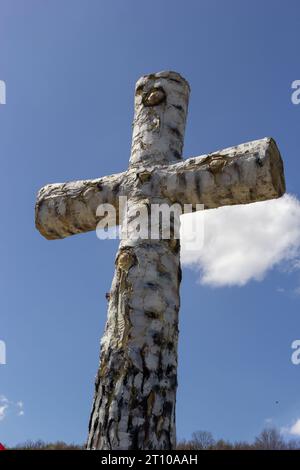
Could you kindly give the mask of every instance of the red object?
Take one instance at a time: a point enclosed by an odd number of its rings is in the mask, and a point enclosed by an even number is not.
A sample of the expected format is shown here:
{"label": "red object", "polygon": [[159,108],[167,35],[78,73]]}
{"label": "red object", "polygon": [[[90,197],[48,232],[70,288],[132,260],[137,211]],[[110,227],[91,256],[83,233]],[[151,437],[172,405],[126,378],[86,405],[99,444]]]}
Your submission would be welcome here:
{"label": "red object", "polygon": [[0,451],[5,450],[5,448],[0,442]]}

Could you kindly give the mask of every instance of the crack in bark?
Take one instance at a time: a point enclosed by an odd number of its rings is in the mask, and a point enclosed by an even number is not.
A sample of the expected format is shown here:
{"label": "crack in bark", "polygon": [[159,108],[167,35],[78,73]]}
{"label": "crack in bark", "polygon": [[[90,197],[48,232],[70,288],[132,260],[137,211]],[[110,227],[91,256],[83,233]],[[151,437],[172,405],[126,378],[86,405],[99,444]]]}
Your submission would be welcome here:
{"label": "crack in bark", "polygon": [[[115,208],[117,217],[110,222],[119,224],[119,196],[126,195],[132,207],[141,210],[143,204],[159,203],[178,204],[192,203],[193,210],[198,210],[197,204],[204,204],[206,209],[279,197],[285,192],[282,159],[273,139],[264,139],[182,161],[182,152],[190,86],[180,75],[173,72],[161,72],[142,77],[136,86],[132,144],[129,171],[92,180],[46,185],[38,194],[35,211],[36,226],[47,239],[55,239],[95,229],[101,217],[97,215],[97,206],[107,202]],[[179,288],[182,276],[179,257],[180,243],[174,236],[175,224],[180,221],[173,219],[170,240],[122,240],[116,259],[115,272],[108,300],[108,316],[100,352],[100,363],[95,382],[95,394],[89,426],[88,449],[172,449],[176,444],[175,411],[177,380],[177,357],[179,297]]]}

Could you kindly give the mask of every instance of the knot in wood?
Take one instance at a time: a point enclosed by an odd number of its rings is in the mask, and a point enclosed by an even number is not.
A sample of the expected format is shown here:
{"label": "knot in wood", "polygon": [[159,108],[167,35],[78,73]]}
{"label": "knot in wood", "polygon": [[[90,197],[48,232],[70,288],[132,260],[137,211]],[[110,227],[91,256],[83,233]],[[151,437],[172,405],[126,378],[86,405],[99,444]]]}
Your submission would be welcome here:
{"label": "knot in wood", "polygon": [[209,165],[209,169],[211,173],[216,174],[222,171],[227,162],[226,161],[224,158],[220,157],[216,157],[211,161]]}
{"label": "knot in wood", "polygon": [[119,268],[127,273],[132,266],[136,263],[136,258],[135,254],[128,250],[123,250],[118,257],[117,262],[117,264],[118,268]]}
{"label": "knot in wood", "polygon": [[152,106],[156,106],[160,104],[165,101],[166,97],[166,94],[162,87],[155,87],[150,90],[143,98],[143,102],[144,106],[148,107]]}
{"label": "knot in wood", "polygon": [[170,237],[170,240],[167,241],[168,244],[173,253],[179,253],[180,247],[180,243],[179,239]]}
{"label": "knot in wood", "polygon": [[141,183],[145,183],[149,181],[151,178],[151,172],[150,172],[146,170],[143,171],[139,172],[138,173],[138,177],[141,182]]}

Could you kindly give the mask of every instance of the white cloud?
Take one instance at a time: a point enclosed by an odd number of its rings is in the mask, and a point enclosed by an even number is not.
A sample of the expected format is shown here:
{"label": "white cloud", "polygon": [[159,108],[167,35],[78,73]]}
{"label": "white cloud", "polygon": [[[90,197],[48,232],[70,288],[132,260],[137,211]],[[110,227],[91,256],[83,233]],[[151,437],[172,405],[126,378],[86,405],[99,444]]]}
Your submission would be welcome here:
{"label": "white cloud", "polygon": [[181,255],[183,264],[197,269],[200,273],[200,280],[202,284],[217,286],[243,285],[252,280],[261,281],[270,269],[284,261],[289,261],[291,269],[299,269],[300,247],[300,201],[291,195],[285,195],[281,199],[239,206],[225,207],[213,210],[203,211],[183,217],[181,221],[183,230],[189,216],[196,218],[200,225],[204,223],[204,242],[202,247],[196,242],[191,246],[184,237],[181,241],[182,249]]}
{"label": "white cloud", "polygon": [[5,418],[7,409],[8,407],[8,405],[0,405],[0,421],[1,421]]}
{"label": "white cloud", "polygon": [[19,401],[16,403],[16,407],[17,406],[19,410],[18,412],[18,416],[24,416],[24,411],[23,409],[24,405],[22,401]]}
{"label": "white cloud", "polygon": [[289,432],[291,435],[300,436],[300,419],[298,419],[291,427],[289,430]]}
{"label": "white cloud", "polygon": [[264,421],[265,425],[269,426],[273,424],[273,419],[271,418],[266,418]]}
{"label": "white cloud", "polygon": [[299,418],[290,426],[286,426],[281,428],[281,432],[284,434],[289,435],[300,437],[300,418]]}
{"label": "white cloud", "polygon": [[300,269],[300,262],[299,258],[295,258],[295,261],[294,259],[290,266],[290,269],[291,271]]}
{"label": "white cloud", "polygon": [[297,296],[299,296],[300,294],[300,288],[298,285],[298,287],[294,289],[293,293]]}
{"label": "white cloud", "polygon": [[8,400],[4,395],[0,395],[0,421],[2,421],[5,417],[7,412],[8,406]]}
{"label": "white cloud", "polygon": [[18,415],[16,416],[23,416],[24,414],[23,406],[24,406],[22,401],[14,402],[9,400],[6,396],[2,395],[0,395],[0,421],[3,421],[6,417],[9,411],[12,411]]}

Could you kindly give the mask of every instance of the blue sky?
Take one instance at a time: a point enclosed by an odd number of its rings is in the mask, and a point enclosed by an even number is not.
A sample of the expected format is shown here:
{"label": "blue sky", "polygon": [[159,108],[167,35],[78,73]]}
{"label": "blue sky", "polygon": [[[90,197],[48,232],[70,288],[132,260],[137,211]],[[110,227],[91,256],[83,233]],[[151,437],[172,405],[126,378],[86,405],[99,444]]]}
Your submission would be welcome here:
{"label": "blue sky", "polygon": [[[186,1],[88,0],[0,0],[0,80],[5,80],[7,88],[7,105],[0,105],[2,225],[1,234],[0,337],[7,345],[7,365],[0,365],[0,394],[5,411],[0,421],[0,441],[12,444],[29,439],[60,440],[82,442],[86,439],[101,337],[106,316],[105,292],[109,291],[118,241],[99,241],[93,233],[50,242],[42,238],[33,225],[36,191],[46,183],[99,177],[127,169],[130,151],[134,85],[137,79],[147,73],[170,69],[180,72],[190,83],[192,89],[184,150],[185,158],[267,136],[273,136],[280,147],[284,161],[288,193],[299,199],[299,137],[300,107],[291,103],[291,83],[299,78],[300,6],[298,1],[218,0]],[[251,440],[269,421],[280,427],[289,427],[300,418],[300,368],[291,363],[291,342],[300,338],[299,297],[299,209],[297,199],[289,199],[277,218],[275,207],[267,246],[262,228],[268,220],[261,211],[255,220],[262,238],[256,237],[252,259],[239,241],[245,263],[237,266],[231,282],[218,283],[215,277],[204,277],[213,271],[214,257],[200,258],[196,269],[184,266],[181,293],[179,379],[177,411],[177,435],[188,438],[194,430],[207,429],[216,437]],[[215,254],[231,253],[228,232],[232,220],[237,230],[249,220],[247,213],[241,221],[230,211],[219,234],[225,241]],[[274,245],[276,254],[257,275],[258,254],[264,258],[264,247]],[[239,285],[239,272],[248,272],[244,285]],[[285,235],[288,240],[283,248],[277,244]],[[228,256],[224,259],[233,266],[234,260]]]}

